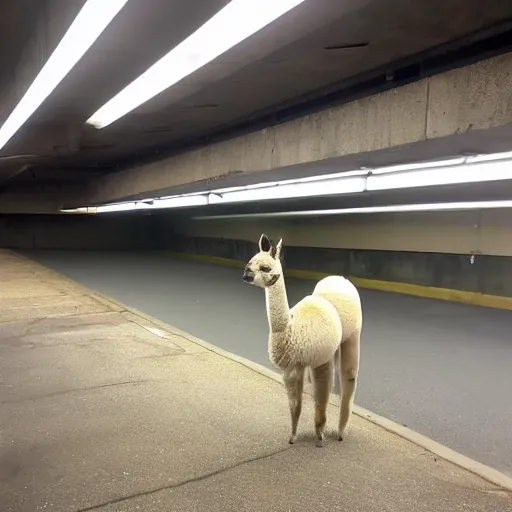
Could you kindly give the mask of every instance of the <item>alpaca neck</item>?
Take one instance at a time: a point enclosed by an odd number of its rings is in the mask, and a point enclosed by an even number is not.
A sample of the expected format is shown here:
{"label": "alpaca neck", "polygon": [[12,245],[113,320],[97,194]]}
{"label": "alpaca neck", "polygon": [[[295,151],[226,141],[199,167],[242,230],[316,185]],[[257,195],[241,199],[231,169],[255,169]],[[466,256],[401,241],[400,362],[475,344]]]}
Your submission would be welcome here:
{"label": "alpaca neck", "polygon": [[269,326],[272,333],[279,333],[284,331],[288,326],[290,318],[290,313],[285,284],[284,277],[281,269],[281,276],[273,286],[265,289],[267,312],[269,322]]}

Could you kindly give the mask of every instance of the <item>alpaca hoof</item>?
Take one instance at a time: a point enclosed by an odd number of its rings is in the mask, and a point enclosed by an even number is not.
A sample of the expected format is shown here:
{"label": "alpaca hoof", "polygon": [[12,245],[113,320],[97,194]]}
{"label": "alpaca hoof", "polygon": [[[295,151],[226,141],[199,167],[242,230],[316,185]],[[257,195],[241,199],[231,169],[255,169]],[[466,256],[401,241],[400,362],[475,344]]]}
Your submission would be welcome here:
{"label": "alpaca hoof", "polygon": [[338,441],[341,441],[339,442],[343,441],[343,436],[344,435],[340,434],[338,436]]}
{"label": "alpaca hoof", "polygon": [[289,439],[289,444],[292,445],[296,442],[296,435],[292,435]]}
{"label": "alpaca hoof", "polygon": [[316,446],[316,447],[320,448],[324,447],[324,439],[317,439]]}

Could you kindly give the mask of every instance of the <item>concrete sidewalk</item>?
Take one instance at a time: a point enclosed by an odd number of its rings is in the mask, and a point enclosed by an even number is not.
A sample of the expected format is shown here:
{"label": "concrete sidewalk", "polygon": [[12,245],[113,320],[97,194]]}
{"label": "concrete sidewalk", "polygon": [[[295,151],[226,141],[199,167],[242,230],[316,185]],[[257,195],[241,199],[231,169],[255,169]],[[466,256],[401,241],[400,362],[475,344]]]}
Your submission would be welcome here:
{"label": "concrete sidewalk", "polygon": [[[314,447],[311,399],[307,396],[301,423],[302,438],[292,448],[287,444],[289,424],[286,396],[281,384],[209,349],[191,337],[117,305],[43,267],[10,252],[0,252],[0,511],[53,511],[72,512],[94,510],[114,512],[145,511],[269,511],[434,512],[455,511],[512,512],[511,493],[356,415],[347,439],[339,444],[332,435],[323,450]],[[337,408],[329,407],[329,424],[335,427]]]}

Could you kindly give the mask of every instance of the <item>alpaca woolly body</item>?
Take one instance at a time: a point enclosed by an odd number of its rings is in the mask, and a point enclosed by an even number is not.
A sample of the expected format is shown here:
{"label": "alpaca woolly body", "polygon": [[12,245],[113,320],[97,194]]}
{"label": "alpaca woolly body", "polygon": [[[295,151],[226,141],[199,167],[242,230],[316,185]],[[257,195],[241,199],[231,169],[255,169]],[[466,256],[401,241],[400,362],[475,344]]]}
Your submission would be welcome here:
{"label": "alpaca woolly body", "polygon": [[[333,275],[324,278],[318,282],[313,291],[313,296],[322,297],[329,301],[335,308],[340,318],[342,326],[342,332],[341,345],[354,336],[359,338],[361,332],[363,319],[360,296],[355,286],[347,279],[342,276]],[[309,383],[313,381],[312,371],[310,367],[307,372],[307,376]],[[332,370],[335,371],[335,365]]]}
{"label": "alpaca woolly body", "polygon": [[309,366],[315,368],[330,361],[339,344],[342,335],[341,322],[336,310],[332,304],[321,297],[308,296],[303,299],[290,310],[290,320],[283,332],[270,332],[268,349],[271,362],[281,370],[287,370],[297,366],[304,367]]}
{"label": "alpaca woolly body", "polygon": [[315,428],[319,446],[323,445],[327,406],[332,388],[335,361],[339,366],[341,396],[338,439],[343,439],[352,411],[359,365],[359,349],[362,326],[362,313],[360,297],[354,285],[341,276],[329,276],[317,283],[312,295],[306,296],[290,310],[288,302],[280,256],[282,240],[274,247],[264,233],[259,240],[260,251],[250,259],[245,268],[242,280],[265,290],[267,313],[269,324],[268,354],[272,364],[281,370],[288,397],[292,423],[291,443],[295,442],[298,422],[301,412],[305,370],[308,370],[315,389]]}
{"label": "alpaca woolly body", "polygon": [[[337,348],[342,337],[340,318],[334,306],[327,300],[321,297],[308,296],[304,298],[290,310],[289,307],[284,279],[281,275],[271,287],[265,288],[266,305],[270,331],[268,345],[269,358],[276,367],[283,371],[298,366],[304,367],[308,366],[316,367],[328,362]],[[275,261],[274,266],[274,272],[282,273],[281,261]]]}
{"label": "alpaca woolly body", "polygon": [[335,308],[340,318],[343,332],[342,333],[341,344],[349,339],[357,332],[361,331],[363,319],[360,296],[355,286],[347,279],[341,276],[333,275],[324,278],[318,282],[313,291],[313,296],[322,297],[329,301]]}

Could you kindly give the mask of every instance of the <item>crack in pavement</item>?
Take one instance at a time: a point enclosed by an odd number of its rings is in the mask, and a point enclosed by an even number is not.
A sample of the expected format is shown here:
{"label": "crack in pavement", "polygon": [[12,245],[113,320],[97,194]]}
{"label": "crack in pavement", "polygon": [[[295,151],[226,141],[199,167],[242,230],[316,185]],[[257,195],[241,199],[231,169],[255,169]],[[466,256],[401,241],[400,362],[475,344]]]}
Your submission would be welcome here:
{"label": "crack in pavement", "polygon": [[[116,322],[105,322],[105,317],[110,316],[117,315],[117,312],[94,312],[90,313],[78,312],[78,313],[59,315],[49,315],[28,320],[14,320],[6,322],[0,322],[0,335],[5,331],[10,334],[0,336],[3,342],[35,335],[74,333],[82,331],[89,331],[98,328],[113,328],[122,326],[129,322],[125,320]],[[69,320],[74,320],[77,318],[83,318],[86,322],[66,324]],[[86,321],[90,318],[96,319],[90,322]],[[55,322],[62,322],[61,325],[55,325]]]}
{"label": "crack in pavement", "polygon": [[167,358],[178,357],[195,356],[199,356],[205,354],[205,352],[186,352],[184,349],[180,351],[176,351],[175,353],[169,353],[157,355],[145,356],[136,357],[136,359],[154,359]]}
{"label": "crack in pavement", "polygon": [[133,384],[135,385],[149,383],[160,382],[155,380],[133,380],[135,381],[130,381],[111,383],[102,385],[80,388],[70,389],[39,396],[26,398],[15,400],[8,400],[0,402],[2,404],[15,404],[22,403],[28,401],[34,401],[77,392],[94,390],[118,386],[121,386]]}
{"label": "crack in pavement", "polygon": [[293,447],[289,446],[269,454],[262,455],[236,463],[232,465],[195,477],[180,482],[141,492],[128,496],[121,497],[99,504],[84,508],[79,509],[75,512],[89,512],[100,509],[107,506],[114,505],[136,498],[147,496],[162,491],[176,489],[191,483],[200,482],[237,468],[246,465],[263,460],[268,459],[281,454],[291,449]]}

